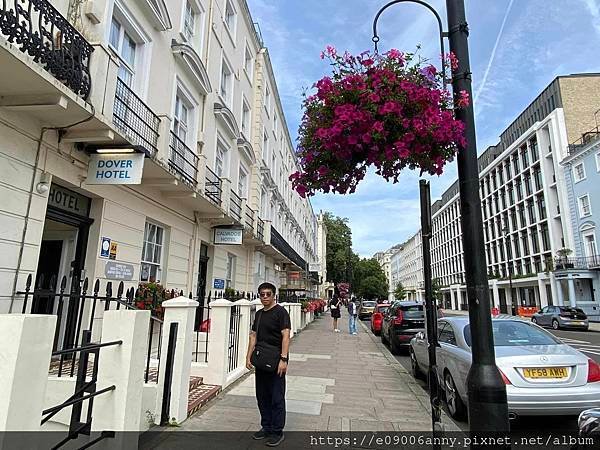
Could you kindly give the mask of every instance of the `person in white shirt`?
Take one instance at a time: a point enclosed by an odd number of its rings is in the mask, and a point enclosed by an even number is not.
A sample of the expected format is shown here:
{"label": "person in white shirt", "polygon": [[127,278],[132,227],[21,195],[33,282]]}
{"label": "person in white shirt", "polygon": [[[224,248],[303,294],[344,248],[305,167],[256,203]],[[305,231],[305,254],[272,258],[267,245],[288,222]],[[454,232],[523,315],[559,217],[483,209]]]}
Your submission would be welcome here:
{"label": "person in white shirt", "polygon": [[352,335],[357,335],[357,326],[358,310],[358,306],[356,302],[355,298],[352,298],[348,304],[349,324],[349,333]]}

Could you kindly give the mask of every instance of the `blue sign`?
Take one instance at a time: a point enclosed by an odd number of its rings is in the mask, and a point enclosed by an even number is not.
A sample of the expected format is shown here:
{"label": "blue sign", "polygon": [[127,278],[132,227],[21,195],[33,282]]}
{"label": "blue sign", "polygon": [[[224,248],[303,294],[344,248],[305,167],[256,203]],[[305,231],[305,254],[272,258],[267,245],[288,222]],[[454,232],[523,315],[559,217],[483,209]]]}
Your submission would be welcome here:
{"label": "blue sign", "polygon": [[213,284],[214,289],[224,289],[225,287],[225,280],[223,279],[214,279],[214,286]]}
{"label": "blue sign", "polygon": [[100,257],[104,258],[108,258],[110,254],[111,240],[110,238],[106,237],[102,237],[101,240],[101,248]]}

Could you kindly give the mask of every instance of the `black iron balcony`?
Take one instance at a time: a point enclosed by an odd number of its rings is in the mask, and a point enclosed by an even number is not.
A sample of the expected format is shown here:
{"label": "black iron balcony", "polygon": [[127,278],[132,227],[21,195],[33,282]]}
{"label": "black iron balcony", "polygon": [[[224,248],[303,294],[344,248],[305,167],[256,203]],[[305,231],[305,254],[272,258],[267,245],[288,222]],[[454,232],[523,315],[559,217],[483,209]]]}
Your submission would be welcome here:
{"label": "black iron balcony", "polygon": [[257,223],[257,234],[258,238],[262,241],[264,238],[264,221],[260,218],[258,218]]}
{"label": "black iron balcony", "polygon": [[572,155],[576,153],[585,147],[589,144],[593,142],[598,142],[600,139],[600,127],[596,126],[595,128],[584,133],[581,138],[574,142],[568,145],[568,155]]}
{"label": "black iron balcony", "polygon": [[574,269],[579,270],[600,269],[600,255],[595,255],[587,257],[558,257],[554,259],[554,270],[565,270]]}
{"label": "black iron balcony", "polygon": [[197,184],[198,162],[199,158],[178,136],[171,132],[170,147],[169,166],[179,174],[181,175],[186,182],[194,186],[198,185]]}
{"label": "black iron balcony", "polygon": [[219,206],[221,205],[222,189],[221,180],[218,175],[214,172],[208,167],[206,167],[205,193],[206,197],[214,203]]}
{"label": "black iron balcony", "polygon": [[242,201],[238,194],[235,191],[231,190],[230,195],[230,206],[229,210],[232,217],[240,223],[242,219]]}
{"label": "black iron balcony", "polygon": [[8,42],[19,47],[20,51],[30,56],[48,72],[85,100],[89,95],[91,87],[91,78],[89,69],[90,55],[94,49],[79,32],[46,0],[17,0],[11,1],[3,0],[0,4],[0,35],[6,38]]}
{"label": "black iron balcony", "polygon": [[277,249],[281,253],[299,267],[305,270],[307,265],[306,262],[290,245],[280,234],[272,225],[271,228],[271,245]]}
{"label": "black iron balcony", "polygon": [[250,230],[253,230],[254,226],[254,217],[255,213],[247,204],[245,207],[245,227]]}
{"label": "black iron balcony", "polygon": [[117,78],[115,97],[113,112],[113,121],[115,125],[133,145],[138,145],[144,148],[150,156],[156,154],[158,144],[160,120],[156,114],[143,102],[123,80]]}

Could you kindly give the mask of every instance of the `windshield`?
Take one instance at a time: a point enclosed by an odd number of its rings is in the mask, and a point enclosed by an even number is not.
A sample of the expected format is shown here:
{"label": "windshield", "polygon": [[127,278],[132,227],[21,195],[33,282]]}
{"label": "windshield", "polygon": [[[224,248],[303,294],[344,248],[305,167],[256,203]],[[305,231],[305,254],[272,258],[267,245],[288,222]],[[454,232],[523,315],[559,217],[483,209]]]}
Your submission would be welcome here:
{"label": "windshield", "polygon": [[579,308],[569,307],[559,307],[562,312],[579,313],[583,314],[584,312],[583,310]]}
{"label": "windshield", "polygon": [[375,301],[366,301],[362,303],[363,308],[364,307],[373,307],[377,304],[376,303]]}
{"label": "windshield", "polygon": [[423,307],[422,305],[414,305],[412,306],[401,306],[401,309],[403,313],[404,317],[408,318],[409,319],[422,319],[424,318]]}
{"label": "windshield", "polygon": [[[492,321],[493,334],[495,346],[521,346],[544,345],[557,345],[562,343],[548,333],[525,322],[514,321],[510,320],[504,320],[502,321]],[[471,340],[470,325],[467,324],[464,329],[464,335],[467,345],[471,347]]]}
{"label": "windshield", "polygon": [[378,306],[377,311],[383,314],[388,310],[389,306]]}

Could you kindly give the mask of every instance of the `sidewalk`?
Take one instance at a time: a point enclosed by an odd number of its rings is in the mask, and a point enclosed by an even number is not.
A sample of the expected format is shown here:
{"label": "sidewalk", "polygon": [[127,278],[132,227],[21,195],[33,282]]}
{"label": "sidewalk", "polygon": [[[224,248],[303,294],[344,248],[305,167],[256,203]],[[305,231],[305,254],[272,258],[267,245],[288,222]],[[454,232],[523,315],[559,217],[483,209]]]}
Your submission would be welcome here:
{"label": "sidewalk", "polygon": [[[428,395],[396,360],[378,338],[367,331],[363,323],[357,336],[349,336],[347,315],[343,314],[339,324],[342,333],[332,333],[330,314],[325,314],[292,339],[289,370],[287,377],[287,418],[285,431],[351,432],[356,431],[431,431]],[[255,399],[253,374],[249,374],[223,393],[178,428],[163,434],[177,434],[182,431],[234,431],[251,433],[259,429],[260,419]],[[456,429],[454,424],[445,416],[446,429]],[[163,435],[163,444],[171,440]]]}

